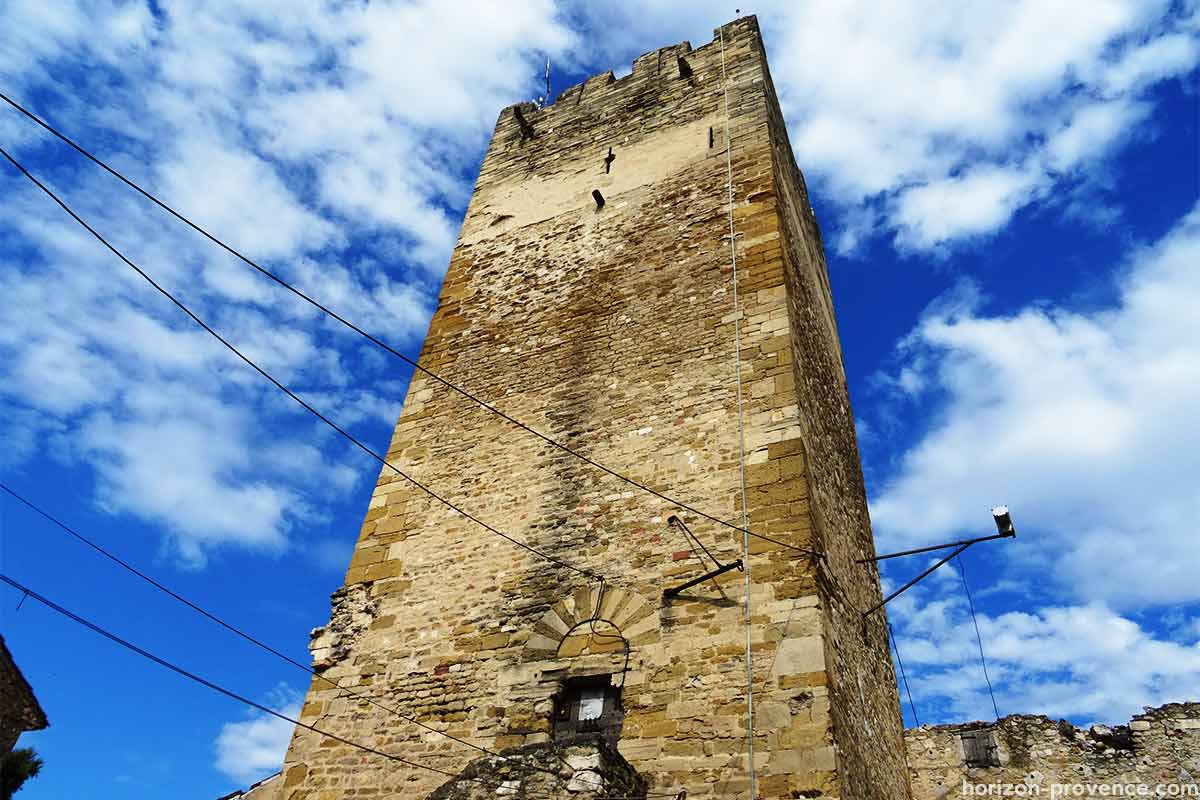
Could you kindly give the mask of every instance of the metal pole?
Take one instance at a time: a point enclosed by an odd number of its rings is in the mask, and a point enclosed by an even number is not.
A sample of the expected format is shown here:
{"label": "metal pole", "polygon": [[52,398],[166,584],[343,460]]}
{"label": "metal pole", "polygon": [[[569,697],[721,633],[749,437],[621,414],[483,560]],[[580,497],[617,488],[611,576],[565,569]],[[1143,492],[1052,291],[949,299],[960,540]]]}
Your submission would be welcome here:
{"label": "metal pole", "polygon": [[952,553],[939,561],[898,589],[879,603],[867,611],[863,612],[864,617],[868,616],[875,611],[879,609],[940,567],[967,549],[974,542],[968,541],[963,543]]}
{"label": "metal pole", "polygon": [[1008,532],[965,540],[958,541],[897,552],[864,559],[858,559],[856,563],[865,563],[884,560],[892,558],[917,554],[964,545],[1005,538],[1015,538],[1015,532]]}
{"label": "metal pole", "polygon": [[713,571],[689,581],[679,586],[664,590],[663,595],[664,599],[668,599],[691,587],[704,581],[717,576],[734,569],[743,569],[743,561],[740,559],[737,561],[724,565]]}

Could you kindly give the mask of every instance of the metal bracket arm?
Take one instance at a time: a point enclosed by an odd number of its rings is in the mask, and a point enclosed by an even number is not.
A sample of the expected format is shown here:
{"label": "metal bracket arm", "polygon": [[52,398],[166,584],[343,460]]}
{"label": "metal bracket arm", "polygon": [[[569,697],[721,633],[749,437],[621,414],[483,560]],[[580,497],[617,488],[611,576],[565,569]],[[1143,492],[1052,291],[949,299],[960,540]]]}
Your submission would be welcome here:
{"label": "metal bracket arm", "polygon": [[669,599],[689,588],[704,581],[717,576],[734,569],[743,570],[743,561],[739,558],[737,561],[723,565],[712,571],[678,586],[664,590],[663,595],[663,599]]}
{"label": "metal bracket arm", "polygon": [[1015,529],[1007,532],[965,540],[958,541],[891,553],[857,560],[856,563],[863,563],[876,562],[893,558],[917,554],[993,540],[1005,538],[1012,538],[1016,536]]}
{"label": "metal bracket arm", "polygon": [[938,568],[948,562],[971,546],[972,542],[965,542],[958,547],[949,555],[945,557],[908,582],[877,604],[867,611],[863,612],[864,617],[868,616],[875,611],[881,608],[889,602],[926,577]]}

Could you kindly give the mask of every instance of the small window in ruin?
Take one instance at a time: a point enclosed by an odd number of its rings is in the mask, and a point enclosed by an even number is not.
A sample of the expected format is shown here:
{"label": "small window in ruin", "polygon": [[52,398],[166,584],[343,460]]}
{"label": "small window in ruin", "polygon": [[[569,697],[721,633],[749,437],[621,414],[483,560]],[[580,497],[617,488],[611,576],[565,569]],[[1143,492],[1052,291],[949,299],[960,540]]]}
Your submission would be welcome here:
{"label": "small window in ruin", "polygon": [[624,716],[620,688],[612,686],[610,675],[567,680],[555,704],[554,733],[555,739],[565,739],[582,734],[599,733],[614,746],[619,736]]}
{"label": "small window in ruin", "polygon": [[605,204],[605,199],[599,189],[594,189],[592,192],[592,196],[595,202],[597,211],[603,208]]}
{"label": "small window in ruin", "polygon": [[966,766],[971,768],[1000,766],[999,751],[995,736],[994,730],[989,728],[965,731],[960,734]]}

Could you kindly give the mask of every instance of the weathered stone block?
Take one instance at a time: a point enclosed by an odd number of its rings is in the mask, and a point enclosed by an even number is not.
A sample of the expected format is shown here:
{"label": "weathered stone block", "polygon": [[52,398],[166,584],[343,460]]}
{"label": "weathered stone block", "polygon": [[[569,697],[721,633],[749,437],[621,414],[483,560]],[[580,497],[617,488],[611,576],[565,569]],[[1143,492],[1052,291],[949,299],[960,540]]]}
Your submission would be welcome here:
{"label": "weathered stone block", "polygon": [[780,642],[771,677],[783,675],[796,675],[819,672],[824,669],[825,660],[824,641],[820,635],[808,635],[795,638],[784,639]]}

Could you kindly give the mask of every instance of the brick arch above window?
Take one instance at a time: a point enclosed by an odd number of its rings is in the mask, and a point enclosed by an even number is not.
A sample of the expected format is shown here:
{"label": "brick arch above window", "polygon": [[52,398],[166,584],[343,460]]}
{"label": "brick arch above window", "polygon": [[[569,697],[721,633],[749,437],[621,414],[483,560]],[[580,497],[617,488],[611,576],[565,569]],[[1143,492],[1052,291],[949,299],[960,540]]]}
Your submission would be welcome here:
{"label": "brick arch above window", "polygon": [[[611,639],[612,634],[619,633],[628,641],[631,648],[658,641],[659,627],[655,608],[639,595],[618,587],[606,587],[601,600],[598,587],[583,588],[557,602],[535,625],[524,649],[526,660],[539,660],[572,656],[588,650],[582,643],[572,641],[579,637],[586,639],[589,634],[588,620],[595,616],[597,620],[595,627],[596,639],[604,644],[593,643],[589,652],[604,652],[624,649],[624,644]],[[595,613],[599,599],[599,614]]]}

